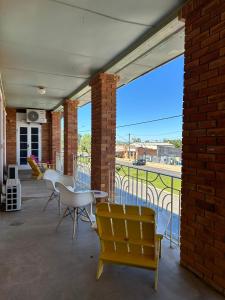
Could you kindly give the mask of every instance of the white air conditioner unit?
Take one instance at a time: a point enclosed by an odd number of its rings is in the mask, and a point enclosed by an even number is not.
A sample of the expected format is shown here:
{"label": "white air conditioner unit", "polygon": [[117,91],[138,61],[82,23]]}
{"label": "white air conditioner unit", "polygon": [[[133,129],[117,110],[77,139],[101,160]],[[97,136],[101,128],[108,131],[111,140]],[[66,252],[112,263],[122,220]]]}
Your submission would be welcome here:
{"label": "white air conditioner unit", "polygon": [[6,184],[6,196],[4,200],[5,202],[5,210],[8,211],[13,211],[20,210],[21,208],[21,187],[20,180],[18,179],[7,179]]}
{"label": "white air conditioner unit", "polygon": [[32,122],[33,123],[45,123],[47,122],[46,117],[46,112],[47,111],[43,110],[27,109],[26,111],[27,121],[28,123]]}
{"label": "white air conditioner unit", "polygon": [[18,179],[18,165],[9,164],[8,167],[8,179]]}

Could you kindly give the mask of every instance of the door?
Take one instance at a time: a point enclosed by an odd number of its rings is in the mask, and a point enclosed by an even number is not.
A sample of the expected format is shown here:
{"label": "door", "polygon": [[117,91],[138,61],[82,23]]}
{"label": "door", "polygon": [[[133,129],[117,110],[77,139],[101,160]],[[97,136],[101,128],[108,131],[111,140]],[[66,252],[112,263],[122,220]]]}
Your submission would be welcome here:
{"label": "door", "polygon": [[24,123],[24,124],[19,123],[18,125],[17,132],[17,162],[20,169],[29,169],[29,165],[27,163],[27,157],[31,156],[31,155],[35,156],[38,160],[39,161],[41,161],[41,126],[38,124],[32,125],[34,124],[28,124]]}

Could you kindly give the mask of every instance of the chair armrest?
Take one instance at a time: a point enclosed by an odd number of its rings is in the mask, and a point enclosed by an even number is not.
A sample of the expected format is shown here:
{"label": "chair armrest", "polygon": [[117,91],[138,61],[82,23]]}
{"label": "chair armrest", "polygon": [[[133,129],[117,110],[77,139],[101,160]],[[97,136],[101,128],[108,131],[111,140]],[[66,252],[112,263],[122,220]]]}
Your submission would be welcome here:
{"label": "chair armrest", "polygon": [[156,236],[159,240],[160,238],[160,242],[163,238],[163,235],[161,234],[156,234]]}
{"label": "chair armrest", "polygon": [[161,242],[163,238],[163,235],[161,234],[156,234],[156,239],[158,240],[159,246],[159,258],[161,258]]}
{"label": "chair armrest", "polygon": [[97,234],[98,235],[99,235],[98,230],[97,223],[95,221],[92,225],[92,229],[94,229]]}
{"label": "chair armrest", "polygon": [[60,182],[66,186],[72,186],[70,187],[74,188],[75,184],[73,176],[65,175],[63,175],[61,174],[58,179],[59,183]]}

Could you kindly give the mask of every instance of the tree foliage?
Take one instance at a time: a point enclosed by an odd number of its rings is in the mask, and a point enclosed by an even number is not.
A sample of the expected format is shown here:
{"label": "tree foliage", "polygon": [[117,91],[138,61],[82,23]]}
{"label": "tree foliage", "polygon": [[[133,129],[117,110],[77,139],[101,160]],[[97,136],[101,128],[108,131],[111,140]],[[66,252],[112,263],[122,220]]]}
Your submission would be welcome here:
{"label": "tree foliage", "polygon": [[182,146],[182,140],[180,139],[168,139],[166,140],[163,141],[166,142],[173,144],[176,148],[181,148]]}
{"label": "tree foliage", "polygon": [[133,137],[132,140],[133,143],[140,143],[141,141],[141,139],[136,137]]}
{"label": "tree foliage", "polygon": [[91,152],[91,135],[89,134],[85,134],[81,136],[80,135],[79,142],[79,152],[84,153],[88,153],[90,156]]}

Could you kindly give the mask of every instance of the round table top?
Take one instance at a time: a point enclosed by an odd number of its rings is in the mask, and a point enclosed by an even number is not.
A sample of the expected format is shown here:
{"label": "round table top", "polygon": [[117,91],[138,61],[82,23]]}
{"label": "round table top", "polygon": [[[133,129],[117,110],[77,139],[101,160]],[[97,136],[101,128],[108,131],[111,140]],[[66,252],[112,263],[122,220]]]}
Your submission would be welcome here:
{"label": "round table top", "polygon": [[97,190],[89,190],[94,193],[94,197],[97,198],[107,198],[108,197],[108,193],[103,191]]}
{"label": "round table top", "polygon": [[78,192],[92,192],[94,193],[94,197],[97,198],[106,198],[108,197],[108,193],[103,191],[97,190],[77,190],[75,187],[75,189],[70,186],[67,186],[67,188],[71,191],[80,193]]}

